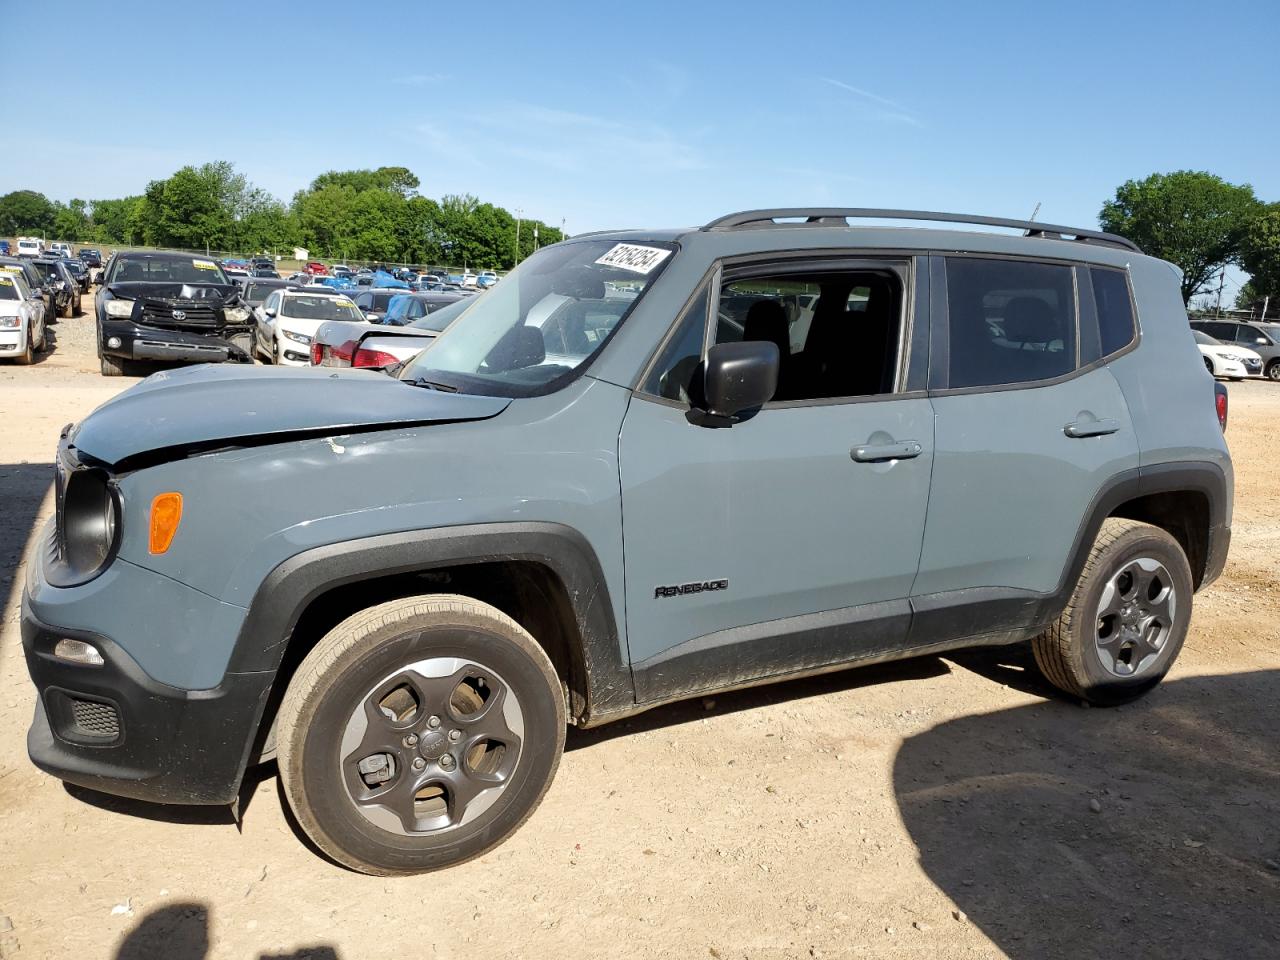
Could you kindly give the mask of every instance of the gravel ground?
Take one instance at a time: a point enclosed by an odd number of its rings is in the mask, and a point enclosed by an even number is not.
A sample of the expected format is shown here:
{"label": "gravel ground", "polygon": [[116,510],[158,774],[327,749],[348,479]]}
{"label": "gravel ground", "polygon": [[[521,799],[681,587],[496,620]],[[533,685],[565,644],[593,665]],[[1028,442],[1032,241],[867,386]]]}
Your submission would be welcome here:
{"label": "gravel ground", "polygon": [[1280,387],[1264,382],[1233,384],[1230,440],[1238,472],[1234,541],[1225,577],[1198,598],[1188,643],[1168,682],[1142,702],[1117,710],[1085,710],[1052,694],[1017,649],[929,657],[675,705],[596,732],[570,731],[567,753],[544,804],[508,843],[477,861],[435,875],[389,880],[353,875],[318,858],[296,835],[269,766],[257,772],[240,827],[225,810],[153,807],[66,788],[29,765],[23,744],[33,702],[16,627],[23,558],[31,530],[49,511],[48,480],[57,431],[129,383],[98,377],[89,320],[58,323],[56,349],[32,368],[0,367],[0,408],[21,414],[7,420],[0,475],[6,508],[0,522],[0,720],[0,957],[234,958],[491,957],[559,956],[762,958],[1280,957],[1280,629],[1280,478],[1274,464],[1280,433]]}

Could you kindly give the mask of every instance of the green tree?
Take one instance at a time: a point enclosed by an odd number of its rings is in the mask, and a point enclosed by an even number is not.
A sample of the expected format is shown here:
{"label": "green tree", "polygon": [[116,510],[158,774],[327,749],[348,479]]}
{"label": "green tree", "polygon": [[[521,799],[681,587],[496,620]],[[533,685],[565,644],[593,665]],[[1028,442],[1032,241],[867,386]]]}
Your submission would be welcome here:
{"label": "green tree", "polygon": [[68,241],[88,239],[92,233],[88,214],[86,201],[74,198],[68,205],[55,204],[55,216],[51,234],[58,239]]}
{"label": "green tree", "polygon": [[127,198],[93,201],[91,205],[92,229],[92,239],[100,243],[124,243],[133,242],[129,235],[127,225],[128,217],[139,197],[127,197]]}
{"label": "green tree", "polygon": [[0,235],[8,235],[31,234],[44,236],[52,230],[56,215],[56,206],[42,194],[29,190],[18,190],[0,197]]}
{"label": "green tree", "polygon": [[1241,246],[1241,265],[1252,276],[1245,289],[1251,289],[1254,301],[1267,295],[1280,300],[1280,203],[1268,205],[1252,219],[1245,232]]}
{"label": "green tree", "polygon": [[1154,174],[1141,181],[1130,180],[1118,187],[1114,199],[1105,202],[1098,218],[1104,230],[1125,236],[1138,244],[1145,252],[1173,263],[1183,271],[1182,292],[1184,303],[1207,286],[1211,278],[1227,264],[1239,261],[1242,238],[1259,205],[1251,186],[1231,184],[1207,172],[1179,171],[1167,174]]}

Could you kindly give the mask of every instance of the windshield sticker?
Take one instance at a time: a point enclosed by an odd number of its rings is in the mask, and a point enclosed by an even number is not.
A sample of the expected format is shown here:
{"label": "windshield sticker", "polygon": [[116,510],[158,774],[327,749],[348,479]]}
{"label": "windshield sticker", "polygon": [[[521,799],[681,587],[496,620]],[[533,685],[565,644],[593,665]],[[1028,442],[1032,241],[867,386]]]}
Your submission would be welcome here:
{"label": "windshield sticker", "polygon": [[10,277],[4,276],[0,276],[0,285],[9,286],[13,286],[13,281]]}
{"label": "windshield sticker", "polygon": [[216,270],[217,268],[214,262],[207,260],[192,260],[192,264],[196,269],[207,270]]}
{"label": "windshield sticker", "polygon": [[339,299],[335,301],[337,306],[346,308],[347,307],[354,307],[354,303],[352,301],[344,299]]}
{"label": "windshield sticker", "polygon": [[670,254],[671,250],[623,243],[619,243],[595,261],[596,264],[614,267],[643,275],[647,275]]}

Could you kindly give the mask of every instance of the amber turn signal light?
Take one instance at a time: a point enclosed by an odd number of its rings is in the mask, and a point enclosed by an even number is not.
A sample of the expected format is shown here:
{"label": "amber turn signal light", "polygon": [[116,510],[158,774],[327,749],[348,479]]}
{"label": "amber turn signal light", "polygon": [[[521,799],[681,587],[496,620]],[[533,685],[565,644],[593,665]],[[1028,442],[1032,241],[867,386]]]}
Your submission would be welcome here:
{"label": "amber turn signal light", "polygon": [[177,531],[182,516],[183,498],[179,492],[166,492],[156,495],[151,504],[150,521],[149,552],[154,555],[163,554],[168,550]]}

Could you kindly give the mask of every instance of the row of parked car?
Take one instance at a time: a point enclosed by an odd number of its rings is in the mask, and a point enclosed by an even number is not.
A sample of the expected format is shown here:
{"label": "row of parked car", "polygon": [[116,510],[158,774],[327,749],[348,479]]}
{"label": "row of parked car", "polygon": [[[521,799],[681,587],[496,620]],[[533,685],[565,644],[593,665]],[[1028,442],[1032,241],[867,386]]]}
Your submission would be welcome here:
{"label": "row of parked car", "polygon": [[1249,377],[1261,377],[1280,382],[1280,322],[1250,322],[1225,319],[1192,320],[1191,327],[1208,371],[1214,376],[1237,380]]}
{"label": "row of parked car", "polygon": [[69,245],[55,243],[46,248],[41,240],[32,247],[30,238],[19,238],[19,256],[0,255],[0,358],[8,358],[20,364],[32,363],[36,353],[45,348],[47,340],[46,326],[58,317],[72,317],[81,313],[81,295],[88,292],[101,262],[99,251],[86,249],[74,256]]}

